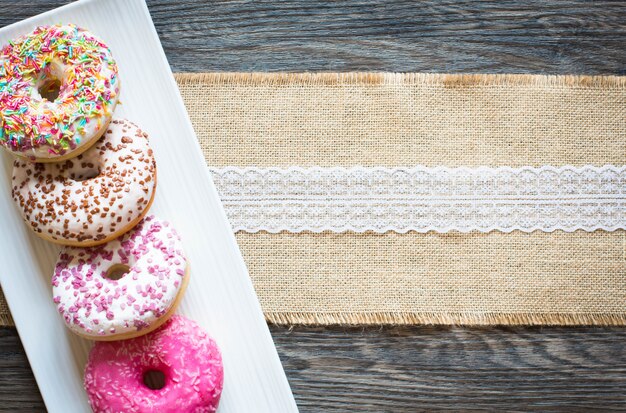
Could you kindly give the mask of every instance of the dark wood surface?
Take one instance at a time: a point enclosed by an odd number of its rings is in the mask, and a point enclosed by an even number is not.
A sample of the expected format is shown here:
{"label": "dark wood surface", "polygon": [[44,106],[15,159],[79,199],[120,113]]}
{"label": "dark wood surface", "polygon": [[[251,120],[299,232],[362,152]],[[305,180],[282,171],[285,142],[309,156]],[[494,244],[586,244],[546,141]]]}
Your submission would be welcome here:
{"label": "dark wood surface", "polygon": [[[626,349],[626,328],[489,328],[477,329],[438,327],[381,327],[353,328],[331,327],[286,328],[273,326],[271,330],[301,412],[364,412],[438,410],[556,411],[626,410]],[[0,329],[0,410],[5,411],[39,412],[45,410],[18,338],[14,329]]]}
{"label": "dark wood surface", "polygon": [[[225,2],[148,0],[148,4],[169,60],[175,71],[394,71],[589,74],[626,74],[626,2],[620,1],[407,1],[381,2],[367,1]],[[626,410],[626,328],[455,328],[409,327],[356,328],[295,326],[291,329],[273,326],[272,333],[301,411],[306,412],[329,411],[333,412],[450,410],[551,411]],[[36,412],[45,410],[15,329],[0,329],[0,412]],[[49,0],[0,1],[0,27],[66,3]]]}
{"label": "dark wood surface", "polygon": [[[147,0],[157,30],[174,71],[380,71],[529,73],[624,74],[626,58],[626,1],[528,1],[506,0],[499,1],[447,0],[413,1],[265,1]],[[68,2],[56,0],[0,0],[0,27]]]}

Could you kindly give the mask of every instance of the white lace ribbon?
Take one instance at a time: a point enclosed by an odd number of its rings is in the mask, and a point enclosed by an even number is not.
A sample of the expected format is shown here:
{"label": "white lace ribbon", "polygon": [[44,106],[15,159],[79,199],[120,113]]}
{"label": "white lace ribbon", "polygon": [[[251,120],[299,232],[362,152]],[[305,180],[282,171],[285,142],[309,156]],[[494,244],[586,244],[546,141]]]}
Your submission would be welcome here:
{"label": "white lace ribbon", "polygon": [[497,231],[508,232],[515,230],[530,231],[618,230],[626,228],[626,167],[606,166],[563,167],[479,168],[414,167],[410,168],[286,168],[228,168],[210,169],[234,231],[257,232],[263,230],[273,233],[282,231],[295,232],[309,231],[400,232]]}

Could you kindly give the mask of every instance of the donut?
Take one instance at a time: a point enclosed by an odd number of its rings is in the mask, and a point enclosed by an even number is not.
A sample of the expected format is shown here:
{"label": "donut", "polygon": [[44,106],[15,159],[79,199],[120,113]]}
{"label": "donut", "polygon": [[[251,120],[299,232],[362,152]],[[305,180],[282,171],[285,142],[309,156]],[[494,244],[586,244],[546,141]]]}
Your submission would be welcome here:
{"label": "donut", "polygon": [[158,412],[165,413],[191,413],[216,412],[222,390],[224,377],[221,354],[215,342],[194,322],[182,316],[175,315],[159,329],[147,335],[129,340],[110,342],[97,342],[90,352],[85,370],[84,383],[90,405],[95,413],[111,413],[115,412],[138,413]]}
{"label": "donut", "polygon": [[72,159],[57,163],[34,163],[19,157],[14,161],[12,181],[12,196],[28,226],[34,230],[36,234],[49,241],[65,245],[80,246],[92,246],[104,243],[119,236],[132,228],[149,211],[156,188],[156,165],[146,134],[129,121],[113,119],[103,137],[85,152]]}
{"label": "donut", "polygon": [[95,340],[117,340],[135,337],[156,329],[172,315],[183,295],[188,279],[188,267],[179,236],[170,224],[153,216],[148,216],[129,232],[121,237],[103,245],[88,248],[66,247],[61,251],[52,277],[53,300],[69,329],[84,337]]}
{"label": "donut", "polygon": [[99,39],[84,29],[69,25],[41,26],[4,46],[0,52],[0,145],[17,155],[41,162],[66,160],[89,148],[105,130],[117,103],[120,90],[117,66],[108,47]]}

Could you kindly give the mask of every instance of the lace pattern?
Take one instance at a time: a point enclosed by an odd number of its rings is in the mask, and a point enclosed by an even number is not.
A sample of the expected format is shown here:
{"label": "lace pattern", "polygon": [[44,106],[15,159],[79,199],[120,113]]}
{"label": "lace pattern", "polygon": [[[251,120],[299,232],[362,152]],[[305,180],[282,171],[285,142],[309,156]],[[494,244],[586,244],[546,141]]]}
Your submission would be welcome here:
{"label": "lace pattern", "polygon": [[256,232],[263,230],[273,233],[284,231],[297,233],[304,231],[404,232],[494,231],[574,231],[579,229],[589,231],[601,229],[609,231],[626,228],[626,167],[605,166],[564,167],[480,168],[413,167],[409,168],[285,168],[240,168],[230,167],[211,169],[214,181],[221,196],[226,212],[235,231]]}

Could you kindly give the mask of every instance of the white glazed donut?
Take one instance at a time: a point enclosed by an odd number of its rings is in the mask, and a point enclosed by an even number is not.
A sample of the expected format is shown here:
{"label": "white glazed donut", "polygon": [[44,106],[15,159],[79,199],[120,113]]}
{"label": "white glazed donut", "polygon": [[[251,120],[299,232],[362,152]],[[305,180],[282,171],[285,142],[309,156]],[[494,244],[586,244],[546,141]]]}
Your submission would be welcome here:
{"label": "white glazed donut", "polygon": [[97,247],[84,248],[66,247],[60,254],[52,279],[54,301],[67,326],[76,333],[87,338],[98,340],[117,340],[130,338],[148,333],[164,323],[173,313],[182,297],[188,278],[187,271],[188,267],[179,236],[169,223],[149,215],[133,229],[122,237]]}
{"label": "white glazed donut", "polygon": [[0,145],[17,155],[42,162],[63,160],[77,155],[93,144],[106,128],[117,103],[120,89],[117,66],[107,46],[92,34],[73,25],[39,26],[34,31],[11,42],[0,51]]}
{"label": "white glazed donut", "polygon": [[101,244],[119,236],[136,225],[147,212],[151,204],[156,187],[156,165],[146,134],[129,121],[114,119],[103,137],[94,145],[78,157],[58,163],[35,163],[19,158],[14,162],[12,186],[12,196],[21,211],[24,220],[38,235],[47,240],[65,245],[90,246]]}

